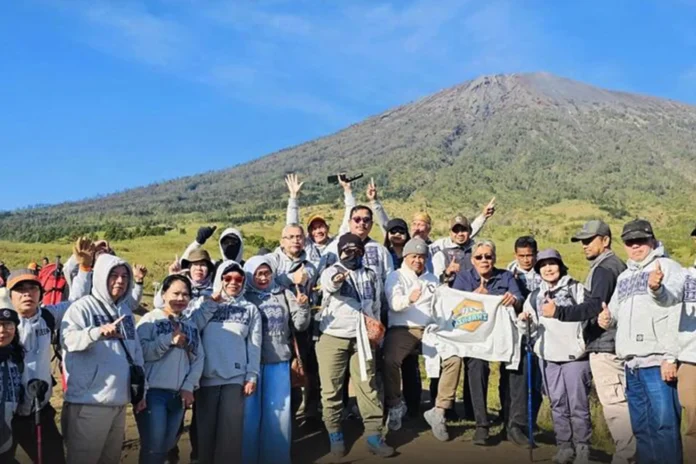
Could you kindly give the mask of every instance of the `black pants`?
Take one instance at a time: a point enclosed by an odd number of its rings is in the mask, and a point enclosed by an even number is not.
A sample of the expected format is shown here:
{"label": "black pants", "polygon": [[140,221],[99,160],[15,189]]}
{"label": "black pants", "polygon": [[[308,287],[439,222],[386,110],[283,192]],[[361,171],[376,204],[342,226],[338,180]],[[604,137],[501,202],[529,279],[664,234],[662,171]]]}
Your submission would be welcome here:
{"label": "black pants", "polygon": [[[56,425],[55,419],[56,411],[49,403],[41,409],[40,416],[40,421],[42,432],[42,450],[43,462],[46,464],[65,464],[65,454],[63,446],[63,439]],[[21,446],[25,452],[33,462],[37,462],[38,458],[37,452],[38,450],[37,445],[36,426],[33,413],[29,416],[15,416],[12,421],[13,441],[12,455],[14,455],[17,445]]]}
{"label": "black pants", "polygon": [[[528,368],[525,351],[523,350],[524,357],[522,358],[519,370],[511,371],[506,369],[503,363],[500,364],[500,378],[499,391],[502,409],[503,423],[505,427],[517,426],[526,430],[527,426],[528,398],[527,375]],[[533,423],[535,426],[543,399],[541,389],[541,373],[538,359],[535,354],[532,359],[532,413]]]}
{"label": "black pants", "polygon": [[420,374],[418,353],[412,353],[403,360],[401,368],[403,389],[403,395],[404,401],[407,406],[410,415],[419,414],[422,391],[422,383]]}
{"label": "black pants", "polygon": [[489,427],[487,408],[487,395],[490,370],[489,363],[486,361],[474,358],[464,358],[465,374],[469,381],[470,390],[474,416],[477,427]]}
{"label": "black pants", "polygon": [[4,453],[0,454],[0,463],[5,464],[17,464],[18,462],[15,458],[14,454],[15,452],[15,447],[13,446],[12,448]]}

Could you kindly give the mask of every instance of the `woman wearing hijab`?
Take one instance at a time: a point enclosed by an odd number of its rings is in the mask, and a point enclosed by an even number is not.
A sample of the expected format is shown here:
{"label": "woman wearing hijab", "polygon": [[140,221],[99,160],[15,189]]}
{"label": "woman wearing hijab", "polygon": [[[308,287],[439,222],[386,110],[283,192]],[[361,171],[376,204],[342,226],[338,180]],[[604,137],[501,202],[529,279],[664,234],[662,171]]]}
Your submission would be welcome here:
{"label": "woman wearing hijab", "polygon": [[[229,462],[240,462],[242,455],[242,436],[245,398],[255,393],[258,380],[262,339],[262,326],[260,313],[256,306],[244,298],[245,272],[236,261],[226,260],[219,265],[214,282],[214,297],[219,306],[202,331],[202,343],[205,353],[204,367],[197,402],[197,420],[199,461],[203,464],[225,464]],[[193,311],[190,317],[195,320],[200,308]]]}
{"label": "woman wearing hijab", "polygon": [[20,342],[17,328],[20,322],[18,314],[6,304],[1,304],[0,309],[0,373],[2,373],[2,401],[0,401],[0,463],[14,463],[15,446],[13,446],[12,431],[12,420],[17,410],[21,407],[28,413],[32,405],[25,400],[26,378],[24,367],[24,350]]}
{"label": "woman wearing hijab", "polygon": [[291,430],[292,426],[290,361],[295,355],[294,332],[306,331],[310,321],[309,301],[307,296],[298,292],[294,293],[277,285],[273,274],[270,259],[266,256],[254,256],[246,262],[244,268],[246,275],[246,299],[257,307],[261,315],[262,325],[262,337],[261,362],[256,392],[245,399],[243,464],[290,464]]}

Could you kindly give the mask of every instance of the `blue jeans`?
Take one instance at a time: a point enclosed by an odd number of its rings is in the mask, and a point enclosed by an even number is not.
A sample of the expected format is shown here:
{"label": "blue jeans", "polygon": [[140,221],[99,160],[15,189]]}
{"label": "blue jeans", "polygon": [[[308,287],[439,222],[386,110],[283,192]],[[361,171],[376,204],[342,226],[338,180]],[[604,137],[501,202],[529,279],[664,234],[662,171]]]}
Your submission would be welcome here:
{"label": "blue jeans", "polygon": [[146,396],[147,408],[135,416],[141,443],[139,464],[164,464],[168,451],[175,446],[180,426],[185,412],[179,392],[160,389],[149,389]]}
{"label": "blue jeans", "polygon": [[243,464],[291,464],[291,390],[289,361],[280,363],[266,364],[261,366],[256,392],[245,399],[243,441]]}
{"label": "blue jeans", "polygon": [[631,423],[637,444],[637,463],[642,464],[662,463],[677,464],[682,463],[682,447],[680,431],[681,409],[676,386],[676,382],[667,383],[662,380],[660,366],[635,369],[626,368],[626,395],[628,403]]}

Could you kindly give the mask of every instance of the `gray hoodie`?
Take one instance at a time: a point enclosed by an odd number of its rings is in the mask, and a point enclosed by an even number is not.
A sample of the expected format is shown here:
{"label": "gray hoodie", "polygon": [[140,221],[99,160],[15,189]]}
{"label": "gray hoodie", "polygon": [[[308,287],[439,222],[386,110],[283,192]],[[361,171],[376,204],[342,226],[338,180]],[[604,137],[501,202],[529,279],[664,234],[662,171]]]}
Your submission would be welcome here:
{"label": "gray hoodie", "polygon": [[[245,381],[256,382],[260,366],[262,338],[262,327],[261,316],[256,306],[247,300],[241,295],[236,297],[228,296],[222,291],[224,302],[217,304],[217,308],[202,332],[202,343],[205,353],[205,359],[203,373],[201,380],[201,387],[235,384],[243,385]],[[234,265],[241,269],[238,263],[231,260],[225,260],[218,267],[214,282],[214,294],[222,289],[222,277],[224,272]],[[191,317],[202,310],[198,308]]]}
{"label": "gray hoodie", "polygon": [[[130,400],[130,367],[119,339],[106,339],[101,336],[100,327],[110,322],[99,303],[103,305],[115,321],[118,317],[125,316],[119,327],[125,344],[135,364],[140,366],[144,365],[142,350],[135,327],[135,319],[132,312],[136,304],[131,295],[133,284],[131,267],[122,259],[111,255],[103,254],[96,260],[91,294],[80,299],[72,304],[64,315],[61,326],[61,344],[63,349],[64,369],[67,382],[67,389],[64,396],[65,401],[72,403],[108,406],[125,406]],[[113,302],[107,288],[108,276],[112,269],[121,265],[126,266],[130,275],[129,286],[124,296]]]}
{"label": "gray hoodie", "polygon": [[[239,263],[243,262],[244,243],[242,235],[238,229],[232,228],[226,228],[221,234],[218,242],[221,259],[222,261],[227,260],[231,260]],[[232,257],[225,256],[222,246],[222,239],[229,235],[233,235],[237,236],[240,242],[240,247],[236,256]],[[194,240],[186,249],[181,258],[186,260],[192,251],[200,248],[203,246]]]}
{"label": "gray hoodie", "polygon": [[692,267],[685,270],[686,274],[685,281],[682,310],[679,323],[679,352],[678,359],[681,361],[696,364],[696,267]]}
{"label": "gray hoodie", "polygon": [[306,294],[313,286],[317,278],[317,273],[316,268],[308,258],[304,249],[297,258],[290,258],[279,246],[275,251],[266,255],[269,264],[274,274],[276,283],[281,287],[288,289],[294,288],[291,274],[303,264],[308,275],[307,283],[302,287]]}
{"label": "gray hoodie", "polygon": [[[201,343],[199,330],[193,322],[183,317],[169,316],[163,309],[155,309],[142,317],[137,326],[137,332],[142,347],[145,364],[145,369],[149,388],[178,391],[183,390],[191,392],[198,388],[204,364],[204,349]],[[187,345],[184,349],[172,345],[173,333],[177,324],[186,336]],[[205,302],[204,305],[215,304],[212,302]]]}
{"label": "gray hoodie", "polygon": [[[678,352],[678,328],[685,278],[684,270],[677,262],[667,258],[663,246],[658,246],[642,262],[628,261],[626,270],[619,275],[615,291],[609,305],[613,325],[617,327],[616,340],[616,353],[618,357],[627,360],[627,367],[645,367],[658,366],[663,359],[675,360]],[[656,293],[648,288],[649,275],[655,268],[656,262],[659,262],[664,276],[660,289]]]}
{"label": "gray hoodie", "polygon": [[267,291],[261,290],[253,285],[253,276],[258,267],[264,264],[271,266],[267,256],[254,256],[243,266],[246,273],[247,284],[245,294],[246,299],[258,307],[261,314],[263,335],[261,364],[269,364],[289,361],[293,356],[292,334],[290,328],[291,322],[295,332],[302,332],[308,328],[310,320],[309,304],[298,305],[295,293],[278,286],[274,286]]}

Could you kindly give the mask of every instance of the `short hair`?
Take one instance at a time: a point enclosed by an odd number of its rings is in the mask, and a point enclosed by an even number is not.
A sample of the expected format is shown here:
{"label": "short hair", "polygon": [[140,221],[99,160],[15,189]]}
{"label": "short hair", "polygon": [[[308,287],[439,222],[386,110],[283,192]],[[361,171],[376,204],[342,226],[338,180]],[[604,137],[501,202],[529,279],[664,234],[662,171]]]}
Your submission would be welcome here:
{"label": "short hair", "polygon": [[534,254],[538,253],[538,245],[536,241],[533,236],[521,236],[515,241],[514,248],[515,251],[520,248],[531,248]]}
{"label": "short hair", "polygon": [[303,226],[297,223],[291,223],[287,225],[282,229],[281,233],[281,237],[285,236],[288,230],[290,229],[294,229],[296,228],[301,230],[301,235],[305,236],[305,232]]}
{"label": "short hair", "polygon": [[162,294],[166,293],[169,288],[176,282],[181,282],[185,284],[189,294],[189,297],[192,297],[192,284],[188,278],[180,274],[173,274],[168,276],[163,280],[161,290]]}
{"label": "short hair", "polygon": [[350,216],[352,219],[353,214],[358,211],[363,210],[368,211],[371,219],[373,218],[373,212],[371,208],[367,206],[363,205],[355,205],[350,211]]}
{"label": "short hair", "polygon": [[472,256],[478,248],[485,247],[489,247],[491,250],[494,257],[495,259],[497,256],[496,251],[496,247],[495,243],[491,240],[480,240],[475,243],[472,248]]}

